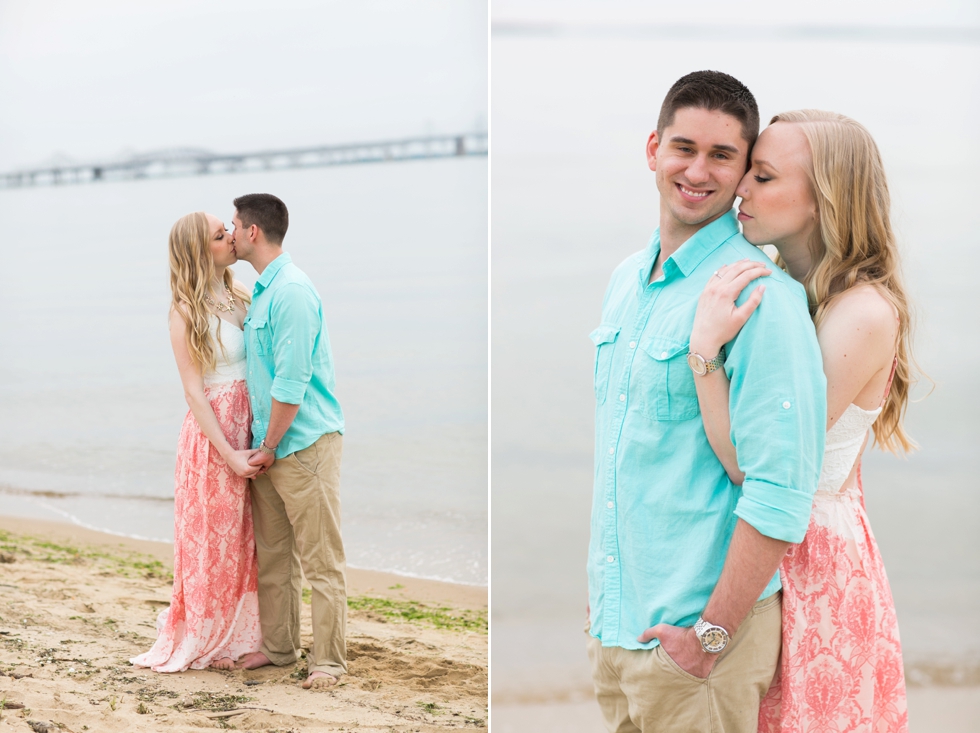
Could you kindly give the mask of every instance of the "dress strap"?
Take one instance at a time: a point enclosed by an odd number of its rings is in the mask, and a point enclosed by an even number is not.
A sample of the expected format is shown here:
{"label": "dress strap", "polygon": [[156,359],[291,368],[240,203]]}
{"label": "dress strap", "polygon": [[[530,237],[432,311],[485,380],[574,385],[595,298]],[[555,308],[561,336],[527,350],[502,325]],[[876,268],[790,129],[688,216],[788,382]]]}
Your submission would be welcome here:
{"label": "dress strap", "polygon": [[880,404],[880,407],[883,407],[886,401],[889,394],[890,390],[895,374],[898,360],[896,355],[893,361],[891,369],[890,375],[885,388],[884,395]]}

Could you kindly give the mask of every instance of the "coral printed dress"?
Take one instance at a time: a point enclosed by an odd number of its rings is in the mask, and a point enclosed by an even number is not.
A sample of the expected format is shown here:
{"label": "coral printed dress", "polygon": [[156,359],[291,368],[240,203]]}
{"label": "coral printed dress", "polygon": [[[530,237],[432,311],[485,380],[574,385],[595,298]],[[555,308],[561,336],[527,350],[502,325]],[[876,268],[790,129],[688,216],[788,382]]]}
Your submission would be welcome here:
{"label": "coral printed dress", "polygon": [[[157,620],[158,637],[151,650],[131,660],[132,664],[159,672],[174,672],[206,668],[214,661],[225,657],[235,660],[247,653],[259,650],[261,639],[257,593],[257,567],[248,481],[234,473],[200,429],[192,413],[188,412],[179,435],[175,481],[174,583],[170,608],[163,610]],[[251,411],[244,377],[246,372],[244,339],[241,329],[212,315],[212,336],[220,331],[222,348],[217,348],[218,364],[215,372],[205,375],[205,393],[231,446],[237,450],[250,448]]]}
{"label": "coral printed dress", "polygon": [[844,486],[863,445],[867,432],[882,409],[868,411],[851,404],[827,434],[824,463],[807,533],[802,543],[790,549],[780,568],[783,591],[783,642],[779,668],[760,709],[759,732],[769,733],[908,733],[905,684],[896,613],[883,564],[865,512],[860,482],[854,488]]}

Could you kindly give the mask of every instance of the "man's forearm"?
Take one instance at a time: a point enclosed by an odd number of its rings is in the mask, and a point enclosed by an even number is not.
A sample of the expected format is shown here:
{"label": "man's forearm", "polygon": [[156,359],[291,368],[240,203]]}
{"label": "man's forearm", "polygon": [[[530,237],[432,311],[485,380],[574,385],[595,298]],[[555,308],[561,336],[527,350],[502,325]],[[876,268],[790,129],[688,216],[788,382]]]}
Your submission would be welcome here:
{"label": "man's forearm", "polygon": [[293,422],[298,412],[300,405],[296,404],[282,403],[273,398],[269,423],[265,438],[265,444],[269,447],[277,447],[285,433]]}
{"label": "man's forearm", "polygon": [[761,534],[753,527],[742,519],[738,520],[720,578],[702,614],[703,619],[727,630],[730,635],[734,634],[776,572],[790,544]]}

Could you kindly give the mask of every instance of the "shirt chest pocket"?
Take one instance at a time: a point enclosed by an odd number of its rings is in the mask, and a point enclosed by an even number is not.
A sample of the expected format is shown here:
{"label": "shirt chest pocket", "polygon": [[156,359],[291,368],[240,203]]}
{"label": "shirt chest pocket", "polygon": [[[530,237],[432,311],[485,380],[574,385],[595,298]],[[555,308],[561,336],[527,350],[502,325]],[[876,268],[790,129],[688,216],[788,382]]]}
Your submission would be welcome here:
{"label": "shirt chest pocket", "polygon": [[609,324],[602,324],[589,335],[596,347],[594,381],[595,395],[599,405],[605,402],[611,368],[612,354],[615,343],[620,331],[620,327]]}
{"label": "shirt chest pocket", "polygon": [[244,323],[249,336],[247,343],[247,347],[254,355],[268,355],[272,353],[272,339],[271,332],[267,320],[260,318],[253,318],[249,316]]}
{"label": "shirt chest pocket", "polygon": [[675,421],[695,418],[700,414],[693,374],[687,362],[689,343],[654,335],[640,343],[641,353],[637,354],[634,364],[634,385],[639,393],[635,395],[640,412],[647,418],[657,421]]}

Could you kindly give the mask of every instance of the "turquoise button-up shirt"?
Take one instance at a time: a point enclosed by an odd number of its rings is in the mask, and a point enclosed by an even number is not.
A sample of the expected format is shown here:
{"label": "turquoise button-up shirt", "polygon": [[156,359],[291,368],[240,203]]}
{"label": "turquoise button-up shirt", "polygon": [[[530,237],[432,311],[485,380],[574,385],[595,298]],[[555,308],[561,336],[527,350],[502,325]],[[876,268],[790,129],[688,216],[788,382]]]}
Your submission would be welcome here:
{"label": "turquoise button-up shirt", "polygon": [[344,420],[341,408],[335,396],[335,376],[331,351],[320,298],[310,279],[293,264],[289,255],[285,252],[268,265],[255,285],[252,300],[244,325],[248,373],[247,384],[252,406],[252,446],[257,448],[265,436],[269,422],[273,398],[283,403],[300,405],[297,415],[277,447],[276,458],[280,459],[311,445],[324,434],[344,431]]}
{"label": "turquoise button-up shirt", "polygon": [[[768,278],[762,303],[733,341],[726,345],[725,369],[730,380],[731,435],[745,479],[743,487],[733,485],[708,443],[700,415],[693,374],[686,360],[697,301],[707,281],[720,266],[745,258],[768,262],[766,255],[742,238],[732,211],[700,230],[663,263],[663,278],[648,282],[660,250],[659,229],[646,249],[623,262],[613,274],[604,300],[601,325],[590,335],[596,346],[595,368],[596,424],[594,491],[588,564],[591,633],[605,645],[633,649],[652,648],[658,641],[640,644],[636,637],[658,622],[691,627],[704,609],[719,578],[739,516],[765,535],[793,543],[803,540],[822,463],[826,422],[826,385],[820,353],[802,286],[776,267]],[[777,573],[760,597],[771,595],[781,587]],[[755,287],[757,280],[742,292],[741,303]]]}

